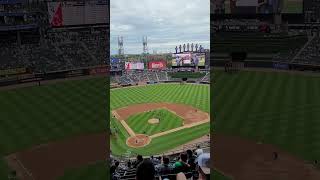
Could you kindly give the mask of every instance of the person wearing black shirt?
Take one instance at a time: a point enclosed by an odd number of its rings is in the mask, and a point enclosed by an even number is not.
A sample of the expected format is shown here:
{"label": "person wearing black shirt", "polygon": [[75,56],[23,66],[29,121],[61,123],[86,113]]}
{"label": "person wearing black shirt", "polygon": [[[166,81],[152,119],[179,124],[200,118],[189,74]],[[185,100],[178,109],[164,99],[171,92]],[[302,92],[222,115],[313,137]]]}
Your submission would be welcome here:
{"label": "person wearing black shirt", "polygon": [[195,170],[196,166],[195,160],[196,158],[193,154],[192,150],[187,150],[187,154],[188,158],[187,162],[190,166],[191,171],[192,170]]}
{"label": "person wearing black shirt", "polygon": [[136,180],[154,180],[155,178],[155,168],[153,164],[150,159],[146,159],[144,160],[137,166],[136,175]]}
{"label": "person wearing black shirt", "polygon": [[114,176],[118,168],[119,164],[119,162],[117,161],[110,167],[110,171],[111,179],[114,179]]}
{"label": "person wearing black shirt", "polygon": [[133,164],[134,169],[135,168],[143,161],[143,157],[140,155],[138,155],[137,158],[136,162]]}
{"label": "person wearing black shirt", "polygon": [[173,170],[171,166],[169,164],[169,158],[167,157],[163,157],[163,164],[160,165],[158,169],[159,176],[160,175],[164,175],[172,173],[172,169]]}

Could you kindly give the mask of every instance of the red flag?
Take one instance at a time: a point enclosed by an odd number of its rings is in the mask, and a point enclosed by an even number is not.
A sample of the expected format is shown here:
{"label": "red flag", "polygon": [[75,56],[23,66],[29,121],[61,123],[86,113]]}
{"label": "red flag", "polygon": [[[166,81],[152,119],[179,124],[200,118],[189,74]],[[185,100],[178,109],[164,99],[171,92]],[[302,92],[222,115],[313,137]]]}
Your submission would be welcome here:
{"label": "red flag", "polygon": [[62,3],[59,3],[59,4],[56,10],[55,11],[51,24],[53,26],[62,26],[63,24],[62,8]]}

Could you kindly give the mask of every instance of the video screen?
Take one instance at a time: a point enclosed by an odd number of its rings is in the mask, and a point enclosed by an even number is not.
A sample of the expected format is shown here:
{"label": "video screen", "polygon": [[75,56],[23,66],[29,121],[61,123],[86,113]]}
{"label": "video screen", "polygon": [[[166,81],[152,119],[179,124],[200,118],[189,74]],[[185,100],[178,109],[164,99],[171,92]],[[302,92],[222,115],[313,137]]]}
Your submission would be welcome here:
{"label": "video screen", "polygon": [[196,61],[195,59],[195,64],[198,66],[205,66],[205,54],[203,53],[197,53],[196,55],[195,53]]}
{"label": "video screen", "polygon": [[173,66],[184,66],[191,65],[191,53],[185,53],[183,54],[173,54],[172,65]]}
{"label": "video screen", "polygon": [[213,10],[214,14],[267,14],[280,13],[278,12],[285,13],[291,13],[298,14],[303,13],[303,0],[215,0],[215,2],[213,2]]}
{"label": "video screen", "polygon": [[173,54],[172,65],[173,67],[184,66],[205,66],[205,54],[203,53],[184,53],[180,54]]}

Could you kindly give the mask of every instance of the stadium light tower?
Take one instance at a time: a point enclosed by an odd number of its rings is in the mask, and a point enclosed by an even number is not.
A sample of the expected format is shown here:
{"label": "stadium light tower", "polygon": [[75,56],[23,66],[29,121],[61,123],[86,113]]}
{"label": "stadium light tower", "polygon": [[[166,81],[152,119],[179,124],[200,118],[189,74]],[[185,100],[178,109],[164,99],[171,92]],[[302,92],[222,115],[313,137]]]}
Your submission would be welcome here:
{"label": "stadium light tower", "polygon": [[148,53],[148,49],[147,36],[145,37],[143,37],[143,54],[147,54]]}
{"label": "stadium light tower", "polygon": [[124,55],[123,39],[123,37],[122,36],[120,37],[118,37],[118,55]]}

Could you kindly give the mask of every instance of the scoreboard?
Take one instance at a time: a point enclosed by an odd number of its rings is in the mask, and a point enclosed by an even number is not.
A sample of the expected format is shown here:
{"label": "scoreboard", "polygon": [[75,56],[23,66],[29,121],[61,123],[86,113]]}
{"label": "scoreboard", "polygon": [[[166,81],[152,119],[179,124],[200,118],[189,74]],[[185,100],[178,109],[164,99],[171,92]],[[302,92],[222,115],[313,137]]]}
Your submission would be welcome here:
{"label": "scoreboard", "polygon": [[78,25],[101,24],[107,24],[108,20],[108,5],[107,0],[89,0],[87,1],[68,1],[60,2],[62,1],[52,2],[48,2],[48,7],[49,21],[52,27],[70,26],[74,25]]}

